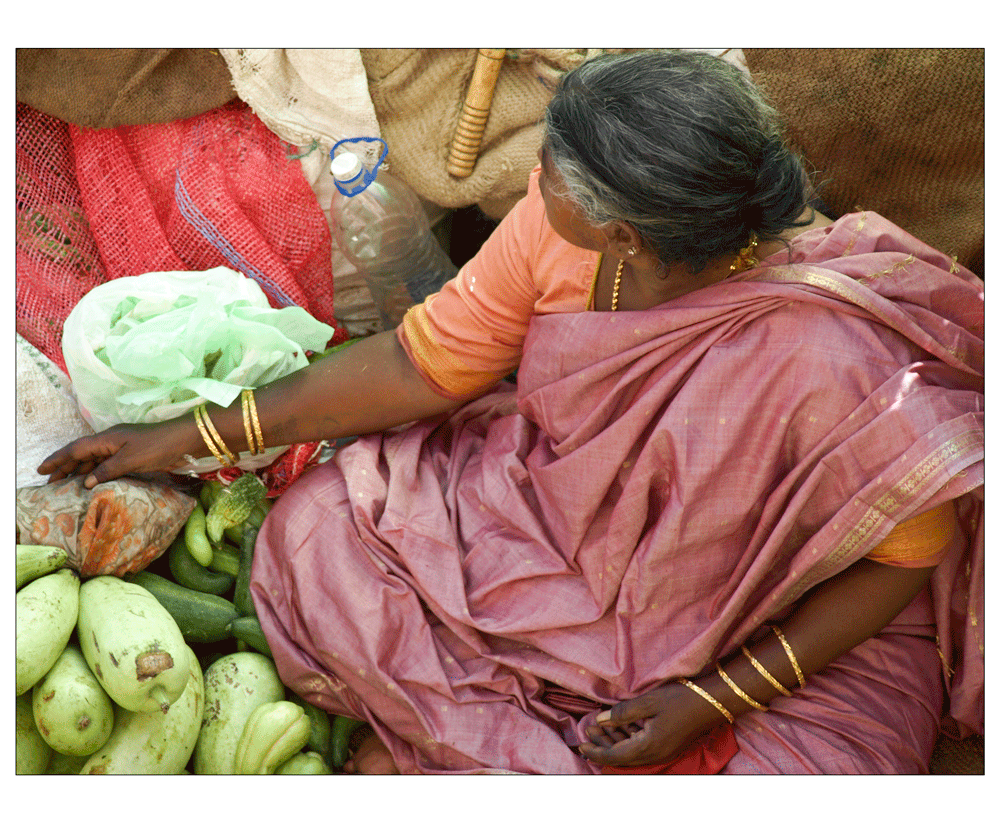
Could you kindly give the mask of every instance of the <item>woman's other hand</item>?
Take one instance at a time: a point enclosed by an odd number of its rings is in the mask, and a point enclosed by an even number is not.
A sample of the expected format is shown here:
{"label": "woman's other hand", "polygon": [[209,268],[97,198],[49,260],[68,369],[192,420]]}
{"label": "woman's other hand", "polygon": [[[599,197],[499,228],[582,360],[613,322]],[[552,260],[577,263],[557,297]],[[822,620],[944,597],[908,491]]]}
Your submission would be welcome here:
{"label": "woman's other hand", "polygon": [[621,702],[596,717],[594,723],[585,729],[590,742],[579,745],[579,753],[598,765],[625,767],[668,763],[681,754],[697,739],[724,719],[713,707],[680,683],[670,683],[639,697]]}
{"label": "woman's other hand", "polygon": [[85,474],[84,487],[91,488],[97,484],[131,473],[150,472],[172,469],[186,462],[185,454],[192,454],[196,449],[201,450],[202,444],[195,425],[190,415],[174,420],[156,424],[120,424],[94,435],[75,440],[47,457],[38,467],[38,472],[49,476],[49,483],[73,475]]}

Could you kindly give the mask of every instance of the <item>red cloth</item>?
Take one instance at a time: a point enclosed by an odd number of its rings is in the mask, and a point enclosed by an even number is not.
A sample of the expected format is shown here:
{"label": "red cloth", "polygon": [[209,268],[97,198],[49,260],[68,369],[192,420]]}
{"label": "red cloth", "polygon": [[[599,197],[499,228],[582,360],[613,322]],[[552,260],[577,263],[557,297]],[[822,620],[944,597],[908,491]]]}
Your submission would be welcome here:
{"label": "red cloth", "polygon": [[720,725],[702,737],[675,759],[665,764],[655,764],[644,766],[624,767],[606,766],[602,767],[602,774],[668,774],[681,775],[718,774],[737,753],[739,748],[735,734],[731,725]]}
{"label": "red cloth", "polygon": [[[316,465],[320,456],[322,442],[311,442],[293,445],[271,464],[254,472],[267,488],[267,498],[276,498],[285,492],[291,484],[307,469]],[[220,479],[229,484],[243,474],[244,470],[237,468],[224,468],[202,475],[205,480]]]}

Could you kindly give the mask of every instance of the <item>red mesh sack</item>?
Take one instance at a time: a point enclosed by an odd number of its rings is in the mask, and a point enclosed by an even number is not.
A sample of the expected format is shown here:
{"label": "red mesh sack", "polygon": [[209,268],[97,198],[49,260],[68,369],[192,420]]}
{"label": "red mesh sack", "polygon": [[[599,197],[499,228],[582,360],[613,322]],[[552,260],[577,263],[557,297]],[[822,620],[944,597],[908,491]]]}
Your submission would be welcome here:
{"label": "red mesh sack", "polygon": [[61,345],[63,323],[80,298],[95,286],[109,279],[85,214],[75,171],[73,147],[67,124],[18,103],[16,119],[16,326],[18,333],[65,371]]}
{"label": "red mesh sack", "polygon": [[[169,123],[92,130],[77,128],[18,103],[16,144],[17,232],[17,331],[64,370],[61,342],[63,322],[80,298],[93,287],[108,280],[152,271],[201,270],[223,265],[256,279],[275,309],[296,304],[337,330],[329,344],[341,343],[348,336],[334,318],[330,231],[312,190],[286,146],[240,101],[194,117]],[[268,471],[286,487],[319,452],[315,443],[290,448]]]}

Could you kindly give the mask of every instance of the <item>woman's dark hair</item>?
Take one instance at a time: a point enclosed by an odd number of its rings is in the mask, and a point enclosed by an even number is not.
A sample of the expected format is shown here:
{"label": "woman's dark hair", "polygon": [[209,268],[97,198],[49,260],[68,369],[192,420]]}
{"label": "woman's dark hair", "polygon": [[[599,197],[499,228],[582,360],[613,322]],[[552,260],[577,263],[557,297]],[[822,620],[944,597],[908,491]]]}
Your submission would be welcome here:
{"label": "woman's dark hair", "polygon": [[715,257],[735,253],[748,244],[752,233],[762,241],[774,239],[790,227],[805,224],[798,219],[808,201],[809,182],[801,162],[784,144],[776,114],[742,70],[721,59],[703,52],[655,50],[594,58],[564,76],[548,107],[546,142],[552,162],[565,184],[565,193],[595,226],[621,220],[633,226],[663,263],[684,262],[696,273]]}

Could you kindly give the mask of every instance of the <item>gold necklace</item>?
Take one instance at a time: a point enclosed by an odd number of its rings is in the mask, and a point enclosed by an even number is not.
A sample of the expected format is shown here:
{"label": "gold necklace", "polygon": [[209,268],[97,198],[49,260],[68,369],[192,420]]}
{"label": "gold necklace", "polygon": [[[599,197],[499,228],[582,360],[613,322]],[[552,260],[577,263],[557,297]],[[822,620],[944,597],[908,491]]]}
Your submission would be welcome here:
{"label": "gold necklace", "polygon": [[617,311],[620,284],[625,262],[624,258],[622,258],[617,266],[613,288],[611,308],[612,312]]}
{"label": "gold necklace", "polygon": [[[730,274],[740,273],[756,265],[758,261],[753,253],[758,244],[757,236],[752,236],[749,245],[739,252],[736,259],[730,267]],[[617,267],[613,287],[611,311],[617,311],[619,296],[620,285],[626,259],[622,258]]]}

